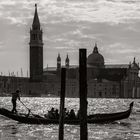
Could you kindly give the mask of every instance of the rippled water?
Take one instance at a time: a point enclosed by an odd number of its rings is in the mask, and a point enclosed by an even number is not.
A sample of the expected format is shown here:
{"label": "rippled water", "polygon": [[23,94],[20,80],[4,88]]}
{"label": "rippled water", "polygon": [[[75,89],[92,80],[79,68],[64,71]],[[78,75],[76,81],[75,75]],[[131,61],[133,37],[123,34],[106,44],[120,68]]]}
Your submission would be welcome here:
{"label": "rippled water", "polygon": [[[136,99],[138,100],[134,100],[134,106],[132,114],[131,114],[130,118],[113,123],[107,124],[89,124],[88,127],[88,139],[91,140],[139,140],[140,138],[140,100]],[[58,140],[58,125],[38,125],[22,124],[15,121],[9,119],[0,115],[0,140]],[[131,99],[124,99],[126,100],[120,99],[88,99],[88,114],[106,112],[113,112],[120,111],[128,109],[128,105],[132,100]],[[36,113],[42,115],[52,108],[53,107],[60,109],[59,108],[59,104],[60,102],[59,98],[21,98],[21,100],[25,103],[27,107],[31,109],[33,113]],[[69,125],[65,125],[64,130],[64,139],[67,140],[79,140],[80,138],[79,133],[80,135],[80,130],[79,126]],[[74,108],[76,112],[77,111],[79,107],[79,99],[69,98],[67,98],[65,102],[67,108],[70,109]],[[11,110],[11,99],[8,97],[0,97],[0,107],[4,107]],[[17,108],[19,112],[28,112],[26,108],[19,102]]]}

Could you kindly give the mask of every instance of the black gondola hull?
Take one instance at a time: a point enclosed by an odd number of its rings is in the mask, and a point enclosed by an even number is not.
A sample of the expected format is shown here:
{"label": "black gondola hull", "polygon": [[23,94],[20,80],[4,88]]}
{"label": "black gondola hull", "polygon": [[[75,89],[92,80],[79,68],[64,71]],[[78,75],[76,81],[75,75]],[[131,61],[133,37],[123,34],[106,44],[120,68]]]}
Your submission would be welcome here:
{"label": "black gondola hull", "polygon": [[[27,118],[26,114],[15,114],[8,110],[3,108],[0,108],[0,114],[9,118],[13,120],[17,121],[21,123],[32,124],[59,124],[59,119],[49,119],[42,117],[37,117],[37,115],[35,116],[28,116]],[[129,109],[123,112],[114,113],[106,114],[99,114],[89,115],[87,118],[87,122],[92,124],[97,123],[108,123],[113,122],[119,120],[125,119],[129,117],[132,110],[133,105],[133,101],[130,105]],[[66,124],[76,125],[80,124],[80,121],[78,119],[72,120],[65,119],[64,122]]]}

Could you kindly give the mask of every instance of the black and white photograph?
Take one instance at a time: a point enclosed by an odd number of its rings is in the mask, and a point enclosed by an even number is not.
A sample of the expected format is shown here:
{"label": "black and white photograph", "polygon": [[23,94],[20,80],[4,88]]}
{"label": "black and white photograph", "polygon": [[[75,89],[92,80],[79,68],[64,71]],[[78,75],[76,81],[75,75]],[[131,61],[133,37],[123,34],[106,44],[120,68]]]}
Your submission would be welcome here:
{"label": "black and white photograph", "polygon": [[140,140],[140,0],[0,0],[0,140]]}

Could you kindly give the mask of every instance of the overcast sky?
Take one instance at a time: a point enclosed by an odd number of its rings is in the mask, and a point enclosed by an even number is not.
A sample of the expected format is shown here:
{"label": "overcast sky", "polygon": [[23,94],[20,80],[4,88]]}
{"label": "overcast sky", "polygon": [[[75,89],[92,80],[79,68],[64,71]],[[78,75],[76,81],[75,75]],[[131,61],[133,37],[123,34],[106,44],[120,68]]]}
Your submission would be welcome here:
{"label": "overcast sky", "polygon": [[50,66],[56,66],[56,59],[59,52],[61,56],[62,64],[64,64],[67,53],[68,53],[70,60],[70,64],[78,64],[78,53],[79,55],[78,48],[87,48],[87,54],[89,55],[93,50],[96,41],[98,46],[99,51],[104,57],[106,64],[129,64],[130,60],[132,62],[134,57],[136,57],[136,61],[140,63],[140,0],[0,0],[0,72],[2,72],[6,75],[8,75],[8,71],[12,72],[13,70],[15,73],[22,68],[25,76],[25,74],[29,68],[29,32],[32,24],[35,8],[34,6],[36,2],[38,6],[38,13],[41,24],[43,30],[44,50],[44,69],[47,65]]}

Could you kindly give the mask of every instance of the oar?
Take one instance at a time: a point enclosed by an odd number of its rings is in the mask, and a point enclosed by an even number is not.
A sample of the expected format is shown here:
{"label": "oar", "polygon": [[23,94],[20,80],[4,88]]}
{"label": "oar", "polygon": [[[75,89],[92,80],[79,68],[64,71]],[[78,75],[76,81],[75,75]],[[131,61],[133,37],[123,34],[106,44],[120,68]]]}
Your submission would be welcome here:
{"label": "oar", "polygon": [[33,116],[34,115],[28,107],[20,100],[18,100],[22,103],[23,107],[24,105],[27,110],[28,108],[29,114],[30,112]]}
{"label": "oar", "polygon": [[37,117],[40,117],[41,119],[41,116],[33,114],[29,108],[20,100],[19,100],[23,105],[24,106],[25,106],[27,110],[28,108],[29,114],[30,112],[33,116]]}
{"label": "oar", "polygon": [[31,109],[27,108],[25,104],[20,100],[19,100],[23,105],[24,106],[29,110]]}
{"label": "oar", "polygon": [[40,122],[39,118],[44,118],[38,115],[33,114],[29,108],[20,100],[19,101],[28,109],[29,113],[30,113],[37,118],[38,121],[41,125],[41,120]]}

